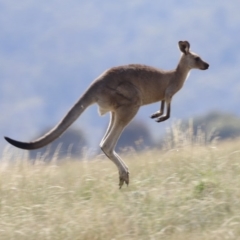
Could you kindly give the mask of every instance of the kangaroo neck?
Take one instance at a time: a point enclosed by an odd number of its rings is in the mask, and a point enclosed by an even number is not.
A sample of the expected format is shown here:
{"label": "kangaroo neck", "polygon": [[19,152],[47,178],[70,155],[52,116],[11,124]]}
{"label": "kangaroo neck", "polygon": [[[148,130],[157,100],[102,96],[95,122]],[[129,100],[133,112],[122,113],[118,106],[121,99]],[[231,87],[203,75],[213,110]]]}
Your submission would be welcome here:
{"label": "kangaroo neck", "polygon": [[178,88],[178,89],[182,88],[182,87],[184,83],[188,77],[190,72],[190,69],[186,67],[187,66],[180,61],[175,71],[175,77],[174,75],[175,79],[175,84],[177,84]]}

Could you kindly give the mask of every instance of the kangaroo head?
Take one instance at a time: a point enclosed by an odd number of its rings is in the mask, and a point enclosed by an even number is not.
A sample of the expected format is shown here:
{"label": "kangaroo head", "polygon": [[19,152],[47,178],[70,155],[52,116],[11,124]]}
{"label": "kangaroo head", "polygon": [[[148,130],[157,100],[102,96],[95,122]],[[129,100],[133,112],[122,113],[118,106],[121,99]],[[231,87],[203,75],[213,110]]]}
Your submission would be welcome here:
{"label": "kangaroo head", "polygon": [[190,43],[187,41],[179,41],[179,43],[178,43],[180,51],[183,53],[181,60],[182,64],[184,64],[187,68],[192,69],[198,69],[205,70],[209,68],[209,64],[205,62],[201,59],[201,57],[194,53],[190,51]]}

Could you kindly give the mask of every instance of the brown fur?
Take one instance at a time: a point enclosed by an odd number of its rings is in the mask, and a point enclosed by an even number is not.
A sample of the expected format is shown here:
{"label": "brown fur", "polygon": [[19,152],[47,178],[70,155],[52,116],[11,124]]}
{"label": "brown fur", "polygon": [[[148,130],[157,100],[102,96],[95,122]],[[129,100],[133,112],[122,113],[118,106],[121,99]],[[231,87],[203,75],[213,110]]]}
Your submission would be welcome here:
{"label": "brown fur", "polygon": [[[33,149],[40,148],[48,144],[61,135],[81,114],[86,108],[95,103],[99,105],[99,110],[100,116],[110,111],[110,122],[107,131],[100,144],[102,150],[110,160],[114,162],[118,168],[120,181],[119,184],[120,188],[124,183],[129,184],[129,175],[128,168],[122,159],[116,153],[114,149],[119,138],[123,130],[136,114],[141,106],[156,102],[161,101],[161,109],[150,117],[157,118],[156,122],[162,122],[170,117],[170,113],[171,101],[174,94],[181,89],[191,69],[208,69],[209,65],[194,53],[190,52],[190,44],[186,41],[180,41],[179,45],[182,55],[176,69],[169,71],[162,70],[148,66],[136,64],[115,67],[108,70],[101,75],[92,83],[88,89],[58,125],[44,136],[32,142],[27,143],[16,141],[7,137],[4,138],[14,146],[25,149]],[[167,114],[163,116],[165,105],[167,105]]]}

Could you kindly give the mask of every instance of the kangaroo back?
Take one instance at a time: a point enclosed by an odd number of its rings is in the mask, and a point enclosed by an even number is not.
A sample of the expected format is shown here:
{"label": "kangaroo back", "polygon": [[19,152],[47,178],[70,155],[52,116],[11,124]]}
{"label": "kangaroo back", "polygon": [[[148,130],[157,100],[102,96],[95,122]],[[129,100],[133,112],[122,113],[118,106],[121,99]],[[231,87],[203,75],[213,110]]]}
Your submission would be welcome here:
{"label": "kangaroo back", "polygon": [[57,126],[51,130],[43,136],[36,140],[32,142],[22,142],[14,140],[10,138],[6,137],[5,138],[8,142],[16,147],[24,149],[29,150],[37,149],[43,147],[51,142],[57,138],[75,121],[83,112],[86,108],[95,102],[95,101],[92,94],[91,93],[91,87],[78,101],[70,110]]}

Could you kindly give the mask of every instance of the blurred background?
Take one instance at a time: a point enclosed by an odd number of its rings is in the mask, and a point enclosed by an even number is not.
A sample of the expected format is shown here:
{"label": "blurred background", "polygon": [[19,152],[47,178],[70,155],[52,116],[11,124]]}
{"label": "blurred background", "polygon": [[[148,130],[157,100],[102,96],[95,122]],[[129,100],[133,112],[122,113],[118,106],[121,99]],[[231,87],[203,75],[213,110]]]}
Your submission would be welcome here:
{"label": "blurred background", "polygon": [[[226,1],[222,0],[216,1],[179,0],[160,1],[134,0],[128,1],[70,0],[66,1],[48,0],[37,1],[31,0],[0,0],[0,137],[0,153],[7,145],[2,136],[6,136],[23,141],[29,141],[39,136],[47,130],[56,125],[83,93],[91,82],[106,69],[119,65],[133,63],[145,64],[169,70],[176,68],[180,55],[177,44],[179,40],[186,40],[190,42],[192,51],[198,53],[211,67],[206,71],[193,70],[182,90],[173,98],[171,120],[159,124],[148,117],[160,108],[158,103],[142,107],[132,124],[126,130],[120,141],[119,147],[132,143],[139,146],[157,146],[164,136],[165,129],[171,126],[172,122],[179,118],[185,121],[193,117],[199,125],[204,125],[206,129],[215,130],[224,138],[238,136],[240,132],[240,78],[240,4],[239,0]],[[109,116],[99,117],[95,105],[84,112],[82,116],[73,124],[74,131],[68,130],[78,134],[77,142],[94,152],[99,150],[98,145],[107,127]],[[71,141],[63,152],[69,152],[73,144]],[[59,140],[63,141],[65,135]],[[135,138],[130,138],[135,133]]]}

